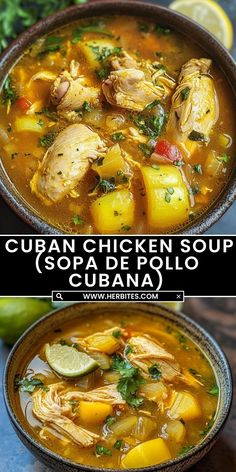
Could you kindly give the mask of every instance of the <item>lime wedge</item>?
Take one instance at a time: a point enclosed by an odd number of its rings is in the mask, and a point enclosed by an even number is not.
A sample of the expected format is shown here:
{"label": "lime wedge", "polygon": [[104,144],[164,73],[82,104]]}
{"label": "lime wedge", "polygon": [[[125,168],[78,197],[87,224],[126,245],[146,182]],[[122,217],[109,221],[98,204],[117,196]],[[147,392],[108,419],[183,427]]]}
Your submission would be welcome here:
{"label": "lime wedge", "polygon": [[76,348],[65,345],[55,344],[45,344],[45,353],[47,361],[51,368],[57,373],[62,376],[71,378],[78,377],[85,375],[93,371],[98,368],[98,364],[96,361],[86,354],[78,351]]}

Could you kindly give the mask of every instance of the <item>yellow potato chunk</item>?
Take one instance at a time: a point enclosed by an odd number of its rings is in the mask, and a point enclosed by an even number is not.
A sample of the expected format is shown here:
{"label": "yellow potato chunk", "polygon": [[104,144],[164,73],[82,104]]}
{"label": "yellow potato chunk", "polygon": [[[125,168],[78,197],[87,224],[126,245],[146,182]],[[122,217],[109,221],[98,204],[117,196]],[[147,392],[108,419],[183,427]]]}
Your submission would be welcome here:
{"label": "yellow potato chunk", "polygon": [[126,164],[124,158],[122,157],[121,150],[121,149],[118,143],[109,149],[104,159],[103,160],[101,165],[99,165],[99,161],[94,163],[92,166],[93,170],[97,172],[101,178],[115,177],[115,176],[119,175],[119,172],[125,172],[126,168]]}
{"label": "yellow potato chunk", "polygon": [[173,419],[182,419],[185,421],[189,421],[197,418],[201,415],[201,411],[200,406],[197,400],[193,395],[188,392],[173,392],[171,400],[170,409],[168,413],[168,416]]}
{"label": "yellow potato chunk", "polygon": [[183,442],[184,439],[186,434],[186,430],[184,425],[181,421],[177,420],[173,420],[168,423],[166,431],[169,439],[175,441],[176,443],[180,443]]}
{"label": "yellow potato chunk", "polygon": [[173,165],[158,165],[157,168],[147,167],[142,167],[141,170],[146,190],[147,208],[147,216],[148,224],[153,228],[159,228],[163,230],[167,230],[175,225],[183,223],[188,218],[189,212],[189,198],[187,189],[182,177],[179,169]]}
{"label": "yellow potato chunk", "polygon": [[83,423],[94,424],[100,424],[104,422],[107,416],[112,415],[113,411],[113,409],[111,405],[100,402],[93,402],[81,401],[79,405],[79,415],[80,419]]}
{"label": "yellow potato chunk", "polygon": [[29,116],[26,116],[22,117],[17,117],[15,120],[15,131],[18,132],[23,132],[27,131],[37,133],[42,134],[42,128],[39,123],[39,120],[40,119]]}
{"label": "yellow potato chunk", "polygon": [[88,342],[89,346],[98,350],[106,354],[112,354],[118,349],[119,349],[120,345],[119,341],[112,335],[100,334],[96,334],[98,335],[90,336]]}
{"label": "yellow potato chunk", "polygon": [[103,234],[115,233],[123,229],[126,230],[132,226],[134,218],[134,201],[132,193],[125,189],[123,190],[119,190],[109,193],[104,196],[100,197],[92,203],[91,207],[91,211],[94,223],[98,231]]}
{"label": "yellow potato chunk", "polygon": [[147,467],[152,465],[156,465],[167,461],[171,459],[171,455],[169,450],[165,442],[161,437],[156,439],[150,440],[138,445],[129,451],[122,461],[122,468],[136,468]]}
{"label": "yellow potato chunk", "polygon": [[89,64],[95,69],[99,67],[100,67],[99,56],[103,48],[107,48],[112,50],[115,46],[115,42],[110,39],[95,39],[86,41],[82,42],[79,42],[78,45],[80,49],[84,55]]}

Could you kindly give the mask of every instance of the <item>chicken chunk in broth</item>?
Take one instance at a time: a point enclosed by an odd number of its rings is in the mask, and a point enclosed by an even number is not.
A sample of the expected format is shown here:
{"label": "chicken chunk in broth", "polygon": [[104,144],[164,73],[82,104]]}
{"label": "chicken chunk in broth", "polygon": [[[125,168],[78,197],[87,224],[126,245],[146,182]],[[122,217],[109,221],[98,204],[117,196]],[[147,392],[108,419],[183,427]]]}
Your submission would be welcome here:
{"label": "chicken chunk in broth", "polygon": [[135,313],[131,310],[125,316],[113,313],[108,316],[101,315],[81,318],[63,325],[40,341],[40,345],[33,346],[26,358],[25,364],[15,379],[17,408],[24,424],[30,434],[51,450],[75,462],[95,467],[114,468],[134,468],[155,465],[185,454],[203,439],[210,430],[213,424],[218,401],[219,390],[213,369],[202,351],[183,333],[159,317]]}
{"label": "chicken chunk in broth", "polygon": [[188,39],[167,27],[139,18],[114,16],[95,19],[81,20],[37,40],[13,68],[3,87],[0,106],[0,140],[1,158],[8,174],[22,196],[42,218],[62,231],[69,233],[156,233],[179,232],[201,214],[205,212],[218,196],[229,179],[234,162],[235,146],[235,112],[232,106],[233,97],[225,78],[211,59]]}

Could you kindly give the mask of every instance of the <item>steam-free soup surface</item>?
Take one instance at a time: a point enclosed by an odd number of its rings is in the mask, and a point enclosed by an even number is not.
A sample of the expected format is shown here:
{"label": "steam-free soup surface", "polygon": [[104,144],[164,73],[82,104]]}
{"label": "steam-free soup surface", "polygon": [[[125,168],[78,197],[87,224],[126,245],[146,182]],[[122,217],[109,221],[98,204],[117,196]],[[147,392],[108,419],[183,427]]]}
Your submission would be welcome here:
{"label": "steam-free soup surface", "polygon": [[3,163],[14,184],[36,213],[61,230],[70,233],[162,233],[180,230],[208,208],[226,184],[234,161],[235,147],[235,124],[234,99],[225,79],[215,63],[189,39],[170,29],[141,18],[113,16],[104,18],[83,20],[41,38],[28,50],[14,67],[3,88],[0,109],[0,144]]}
{"label": "steam-free soup surface", "polygon": [[[19,413],[26,428],[35,438],[45,446],[60,455],[76,462],[96,467],[115,468],[141,467],[164,462],[187,453],[206,436],[212,427],[217,406],[219,391],[213,369],[201,350],[184,334],[170,324],[157,317],[145,316],[131,312],[125,316],[118,313],[87,318],[79,318],[72,323],[60,326],[40,341],[40,345],[33,346],[28,355],[21,371],[15,380],[17,390],[15,395]],[[82,372],[80,362],[74,363],[73,358],[86,355],[90,363],[82,362]],[[80,373],[80,377],[74,377],[76,368]]]}

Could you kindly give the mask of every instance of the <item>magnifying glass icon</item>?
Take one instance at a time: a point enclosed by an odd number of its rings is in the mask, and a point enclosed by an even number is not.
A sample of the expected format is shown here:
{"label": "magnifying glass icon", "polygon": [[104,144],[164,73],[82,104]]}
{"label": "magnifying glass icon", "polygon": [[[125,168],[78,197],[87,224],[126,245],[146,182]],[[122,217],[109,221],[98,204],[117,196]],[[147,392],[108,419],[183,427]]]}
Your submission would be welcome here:
{"label": "magnifying glass icon", "polygon": [[63,301],[63,298],[61,293],[56,293],[56,298],[62,301]]}

